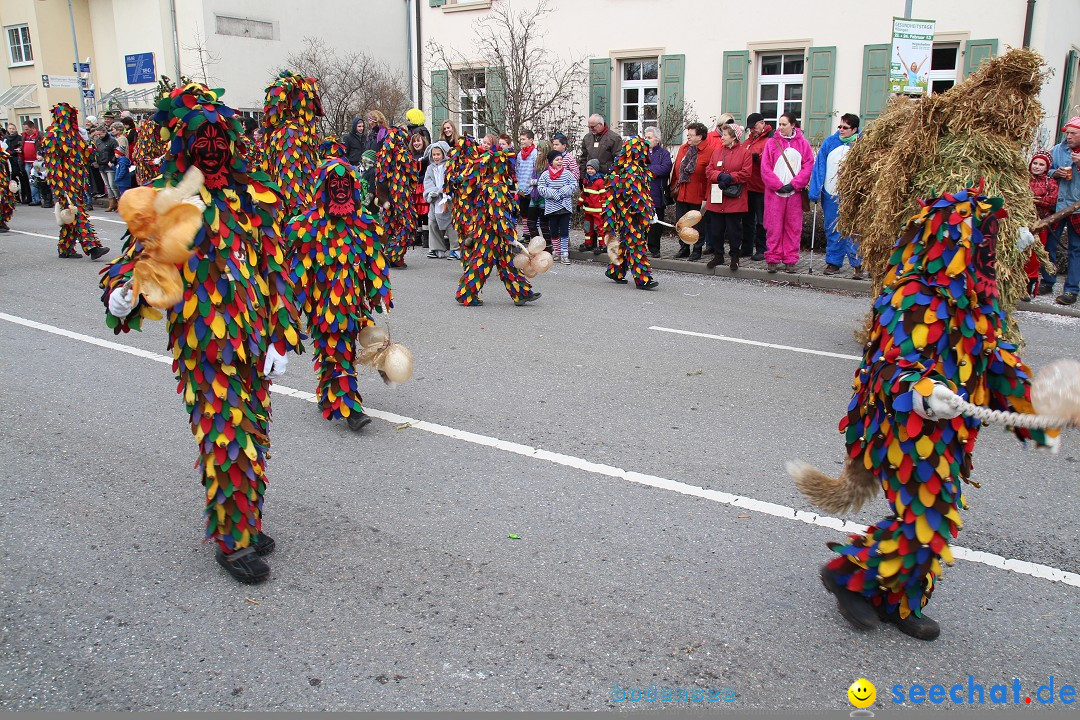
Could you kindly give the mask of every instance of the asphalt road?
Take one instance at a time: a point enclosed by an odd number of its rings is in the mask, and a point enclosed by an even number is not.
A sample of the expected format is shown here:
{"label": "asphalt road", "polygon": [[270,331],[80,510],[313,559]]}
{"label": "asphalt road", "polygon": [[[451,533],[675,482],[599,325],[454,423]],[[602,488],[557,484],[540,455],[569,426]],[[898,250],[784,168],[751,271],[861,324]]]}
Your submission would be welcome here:
{"label": "asphalt road", "polygon": [[[321,419],[314,404],[284,393],[315,390],[310,355],[294,356],[275,396],[265,524],[278,543],[267,584],[243,587],[225,575],[202,540],[201,494],[192,439],[169,367],[111,344],[165,354],[164,325],[117,337],[104,326],[95,262],[56,258],[52,213],[20,206],[0,252],[0,710],[88,710],[661,709],[662,703],[618,701],[627,688],[731,689],[735,700],[686,706],[849,711],[846,687],[861,676],[878,685],[878,708],[893,708],[888,689],[896,684],[1023,683],[1021,701],[1054,676],[1056,686],[1080,682],[1079,586],[961,559],[947,573],[927,610],[944,628],[934,643],[921,643],[886,627],[862,634],[847,627],[816,577],[838,530],[784,516],[784,508],[810,512],[784,472],[784,461],[796,457],[837,472],[844,448],[836,426],[847,405],[856,360],[766,346],[775,344],[849,356],[860,352],[853,336],[868,308],[867,298],[721,278],[659,272],[656,293],[613,284],[594,266],[559,266],[537,280],[542,300],[518,309],[495,279],[484,292],[485,306],[465,309],[453,302],[459,268],[411,250],[409,269],[394,273],[393,335],[416,355],[416,376],[397,389],[364,375],[365,402],[379,417],[360,437]],[[1072,432],[1058,455],[1022,450],[1012,437],[993,427],[982,432],[975,454],[975,478],[959,546],[1079,574],[1077,522],[1080,436]],[[1080,319],[1020,313],[1028,361],[1036,368],[1054,357],[1079,356]],[[123,225],[95,220],[104,242],[118,252]],[[887,510],[880,497],[851,521],[873,522]],[[750,340],[759,346],[662,331],[658,327]],[[425,422],[407,428],[398,416]]]}

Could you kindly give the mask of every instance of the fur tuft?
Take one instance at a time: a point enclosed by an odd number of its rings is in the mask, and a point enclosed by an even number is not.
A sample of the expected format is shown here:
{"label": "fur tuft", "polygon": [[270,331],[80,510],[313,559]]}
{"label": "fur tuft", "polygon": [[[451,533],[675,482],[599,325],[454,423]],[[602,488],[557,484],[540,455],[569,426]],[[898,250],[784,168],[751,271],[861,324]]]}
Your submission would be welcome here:
{"label": "fur tuft", "polygon": [[814,506],[833,514],[844,514],[857,511],[869,500],[876,496],[879,485],[872,473],[863,466],[861,462],[848,458],[843,471],[838,478],[832,478],[816,468],[800,461],[791,461],[786,464],[787,471],[794,481],[797,488]]}

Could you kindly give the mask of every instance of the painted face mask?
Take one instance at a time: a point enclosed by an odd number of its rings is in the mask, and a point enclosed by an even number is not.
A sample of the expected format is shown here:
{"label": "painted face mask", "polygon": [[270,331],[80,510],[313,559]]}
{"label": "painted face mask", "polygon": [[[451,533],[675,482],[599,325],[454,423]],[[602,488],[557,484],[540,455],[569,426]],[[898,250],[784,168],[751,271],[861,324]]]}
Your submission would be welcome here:
{"label": "painted face mask", "polygon": [[331,215],[340,216],[355,214],[355,203],[353,197],[354,186],[351,178],[345,173],[338,174],[337,170],[343,170],[343,168],[335,168],[335,171],[330,173],[326,181],[326,189],[325,194],[328,211]]}
{"label": "painted face mask", "polygon": [[206,123],[197,131],[195,141],[192,146],[193,164],[198,167],[204,174],[204,183],[207,188],[217,189],[225,186],[228,182],[226,172],[230,154],[228,141],[223,131],[214,123]]}

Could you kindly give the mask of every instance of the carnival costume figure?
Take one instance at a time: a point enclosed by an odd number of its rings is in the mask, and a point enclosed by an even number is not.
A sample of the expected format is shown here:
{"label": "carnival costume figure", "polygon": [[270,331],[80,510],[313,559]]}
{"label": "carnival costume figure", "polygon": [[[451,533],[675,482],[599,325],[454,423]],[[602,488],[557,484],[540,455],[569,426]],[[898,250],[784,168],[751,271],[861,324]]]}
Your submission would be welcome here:
{"label": "carnival costume figure", "polygon": [[409,135],[403,127],[395,127],[390,129],[377,154],[376,167],[376,194],[380,207],[381,225],[385,229],[386,245],[386,255],[391,267],[406,267],[405,255],[417,232],[418,220],[412,200],[419,175],[419,160],[412,156],[409,145]]}
{"label": "carnival costume figure", "polygon": [[463,264],[467,262],[469,253],[473,246],[474,222],[479,204],[477,197],[480,186],[477,180],[479,175],[481,147],[471,136],[463,135],[457,138],[447,155],[444,190],[451,199],[450,204],[451,222],[458,236]]}
{"label": "carnival costume figure", "polygon": [[312,183],[320,163],[319,140],[316,126],[317,118],[324,116],[316,79],[296,74],[286,70],[266,90],[263,123],[265,129],[262,168],[278,186],[283,198],[283,222],[312,206]]}
{"label": "carnival costume figure", "polygon": [[58,252],[60,258],[79,258],[83,256],[74,249],[77,241],[85,252],[94,261],[109,252],[109,248],[101,245],[92,226],[89,222],[86,210],[86,194],[88,186],[87,166],[94,159],[94,149],[79,133],[77,109],[66,103],[59,103],[52,108],[53,120],[41,140],[41,153],[47,173],[47,181],[54,194],[55,202],[54,208],[60,228]]}
{"label": "carnival costume figure", "polygon": [[135,143],[130,155],[135,169],[135,179],[136,185],[147,185],[159,174],[161,162],[168,148],[166,139],[162,138],[162,129],[150,116],[140,121],[137,127],[137,134]]}
{"label": "carnival costume figure", "polygon": [[12,217],[16,200],[15,192],[11,188],[12,180],[9,160],[10,156],[4,147],[0,144],[0,233],[5,233],[9,231],[8,222]]}
{"label": "carnival costume figure", "polygon": [[[1030,372],[1017,355],[1017,347],[1001,339],[1006,316],[999,304],[994,253],[1003,200],[983,197],[979,186],[923,202],[893,247],[882,293],[874,302],[868,343],[853,384],[854,394],[840,428],[846,435],[848,461],[839,480],[795,462],[788,466],[800,490],[818,507],[834,513],[856,510],[882,487],[892,510],[888,517],[846,543],[829,543],[838,556],[820,570],[825,587],[835,595],[841,614],[856,627],[869,628],[882,619],[914,637],[930,641],[939,635],[939,625],[923,613],[942,572],[942,562],[952,564],[949,542],[961,529],[962,482],[971,484],[972,453],[982,420],[964,415],[946,399],[954,394],[975,405],[1033,415],[1030,399]],[[1032,430],[1014,427],[1016,437],[1053,447],[1059,443],[1059,430]]]}
{"label": "carnival costume figure", "polygon": [[464,271],[455,297],[464,306],[482,305],[481,292],[486,280],[493,268],[497,269],[507,291],[516,305],[521,306],[540,298],[541,293],[534,292],[527,278],[513,264],[516,236],[514,213],[516,204],[515,180],[511,165],[514,153],[493,148],[469,158],[465,155],[457,159],[469,167],[455,167],[455,181],[462,184],[454,190],[462,195],[455,197],[455,202],[462,202],[458,212],[471,213],[471,219],[464,221],[464,229],[469,234],[460,236],[463,247],[471,243],[463,260]]}
{"label": "carnival costume figure", "polygon": [[[198,447],[198,465],[205,491],[206,537],[217,543],[217,559],[236,579],[259,583],[269,575],[269,565],[261,558],[274,548],[274,541],[263,531],[262,520],[271,415],[270,382],[285,370],[288,350],[302,351],[298,316],[276,221],[282,198],[264,173],[248,171],[237,150],[241,127],[234,110],[222,102],[220,92],[195,83],[174,90],[159,102],[155,119],[168,132],[169,148],[160,176],[153,182],[159,197],[193,167],[205,178],[199,197],[205,208],[196,216],[189,258],[180,265],[175,295],[156,304],[165,311],[173,365]],[[150,244],[133,230],[122,255],[104,268],[102,282],[107,324],[116,333],[141,329],[142,319],[162,316],[149,302],[157,293],[139,294],[148,274],[140,268]],[[140,197],[133,189],[123,195],[120,211],[131,228],[133,220],[124,203]]]}
{"label": "carnival costume figure", "polygon": [[308,326],[314,345],[314,361],[318,382],[318,402],[324,418],[331,420],[344,416],[351,430],[358,431],[371,421],[364,413],[356,376],[358,349],[357,335],[362,328],[372,323],[372,312],[390,311],[392,300],[387,264],[382,252],[381,238],[371,217],[362,211],[362,188],[358,170],[341,157],[326,162],[320,169],[314,184],[315,204],[303,214],[293,218],[285,231],[290,248],[290,276],[295,288],[297,301],[308,318]]}
{"label": "carnival costume figure", "polygon": [[650,150],[647,142],[640,136],[629,139],[624,143],[614,161],[608,177],[609,196],[605,203],[603,214],[604,230],[609,246],[617,244],[617,250],[608,250],[613,256],[605,275],[617,283],[625,285],[627,272],[631,275],[639,289],[653,290],[659,283],[652,279],[647,251],[647,237],[655,212],[651,194],[648,167]]}

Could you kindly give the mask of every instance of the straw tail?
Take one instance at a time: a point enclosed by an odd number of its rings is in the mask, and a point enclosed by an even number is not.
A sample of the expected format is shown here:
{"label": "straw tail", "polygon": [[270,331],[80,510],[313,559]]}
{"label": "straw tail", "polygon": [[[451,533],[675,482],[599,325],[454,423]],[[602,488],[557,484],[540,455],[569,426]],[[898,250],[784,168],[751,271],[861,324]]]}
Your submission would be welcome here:
{"label": "straw tail", "polygon": [[816,468],[800,461],[791,461],[786,464],[786,469],[793,479],[798,490],[815,506],[833,514],[843,514],[857,511],[878,493],[879,484],[870,470],[866,469],[860,460],[848,458],[843,471],[838,478],[832,478]]}

